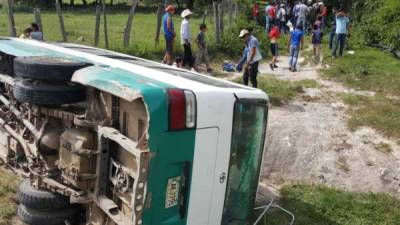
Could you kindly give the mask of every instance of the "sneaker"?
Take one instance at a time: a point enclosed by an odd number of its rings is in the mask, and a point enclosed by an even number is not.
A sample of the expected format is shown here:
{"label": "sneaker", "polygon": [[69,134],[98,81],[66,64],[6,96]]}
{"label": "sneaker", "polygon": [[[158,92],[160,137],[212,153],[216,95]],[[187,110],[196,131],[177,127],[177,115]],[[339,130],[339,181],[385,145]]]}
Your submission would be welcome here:
{"label": "sneaker", "polygon": [[293,72],[291,65],[289,68],[289,71]]}
{"label": "sneaker", "polygon": [[271,70],[274,70],[274,66],[271,64],[269,64]]}
{"label": "sneaker", "polygon": [[274,68],[280,68],[275,64],[274,64]]}
{"label": "sneaker", "polygon": [[294,67],[292,70],[292,72],[297,72],[297,69]]}

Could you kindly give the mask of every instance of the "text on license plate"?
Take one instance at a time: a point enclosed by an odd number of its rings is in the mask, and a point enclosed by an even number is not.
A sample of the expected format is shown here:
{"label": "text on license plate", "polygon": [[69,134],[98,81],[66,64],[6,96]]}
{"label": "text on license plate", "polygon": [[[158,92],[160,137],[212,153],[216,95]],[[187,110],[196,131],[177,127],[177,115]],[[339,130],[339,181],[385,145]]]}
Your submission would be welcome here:
{"label": "text on license plate", "polygon": [[177,205],[178,203],[179,193],[181,177],[176,177],[174,178],[170,178],[168,181],[167,187],[166,194],[165,208],[169,208]]}

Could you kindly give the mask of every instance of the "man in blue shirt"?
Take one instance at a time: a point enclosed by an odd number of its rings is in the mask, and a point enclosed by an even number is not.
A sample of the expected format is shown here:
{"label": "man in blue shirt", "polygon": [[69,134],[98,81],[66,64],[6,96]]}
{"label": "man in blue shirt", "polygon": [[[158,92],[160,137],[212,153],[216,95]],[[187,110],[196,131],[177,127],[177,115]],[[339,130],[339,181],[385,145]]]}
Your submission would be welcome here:
{"label": "man in blue shirt", "polygon": [[339,48],[339,56],[343,56],[343,51],[345,46],[346,40],[346,38],[348,34],[350,21],[343,9],[341,9],[336,15],[336,42],[334,48],[333,46],[332,54],[334,58],[335,56],[336,58],[338,46]]}
{"label": "man in blue shirt", "polygon": [[257,79],[259,62],[262,58],[262,57],[258,40],[248,31],[248,30],[244,29],[240,32],[239,36],[244,42],[247,50],[246,63],[244,67],[243,81],[246,86],[247,86],[249,82],[249,78],[254,88],[257,88]]}
{"label": "man in blue shirt", "polygon": [[303,50],[304,42],[304,33],[302,30],[303,26],[302,24],[298,24],[295,29],[291,32],[291,35],[288,44],[288,51],[290,52],[289,57],[289,69],[292,73],[297,71],[296,64],[297,66],[298,56],[301,48],[301,50]]}
{"label": "man in blue shirt", "polygon": [[172,62],[174,40],[176,35],[175,33],[173,20],[172,19],[172,15],[174,14],[175,10],[174,6],[170,5],[168,5],[165,10],[166,12],[163,17],[163,27],[164,35],[166,43],[166,51],[163,59],[163,63],[168,63],[166,64],[172,65],[173,61]]}

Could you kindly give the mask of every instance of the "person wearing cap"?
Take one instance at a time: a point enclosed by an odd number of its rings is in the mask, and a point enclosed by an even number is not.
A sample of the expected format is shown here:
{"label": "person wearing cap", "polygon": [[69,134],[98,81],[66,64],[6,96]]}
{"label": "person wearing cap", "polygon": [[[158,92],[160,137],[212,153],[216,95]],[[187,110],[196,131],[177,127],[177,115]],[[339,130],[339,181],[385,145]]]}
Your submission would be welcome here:
{"label": "person wearing cap", "polygon": [[350,25],[350,21],[344,9],[340,9],[336,14],[336,29],[335,33],[336,37],[336,41],[334,45],[332,50],[332,54],[334,58],[336,57],[338,48],[339,48],[339,56],[343,56],[344,49],[346,42],[346,38],[349,34]]}
{"label": "person wearing cap", "polygon": [[184,55],[183,59],[182,66],[187,68],[192,69],[194,65],[192,52],[191,45],[191,38],[190,23],[191,15],[193,15],[193,14],[189,9],[185,9],[181,14],[181,17],[184,18],[181,24],[181,36],[180,34],[181,40],[181,44],[183,45],[184,51]]}
{"label": "person wearing cap", "polygon": [[166,51],[163,59],[163,63],[165,63],[169,65],[172,65],[173,61],[172,62],[173,54],[173,50],[174,40],[176,35],[173,22],[172,17],[175,11],[175,9],[173,5],[168,5],[165,10],[166,11],[163,17],[163,30],[166,43]]}
{"label": "person wearing cap", "polygon": [[247,86],[249,82],[249,78],[254,88],[257,88],[257,79],[259,62],[262,58],[261,54],[258,40],[246,29],[242,29],[239,35],[239,36],[244,42],[247,48],[247,55],[246,59],[247,59],[245,66],[244,65],[243,83]]}

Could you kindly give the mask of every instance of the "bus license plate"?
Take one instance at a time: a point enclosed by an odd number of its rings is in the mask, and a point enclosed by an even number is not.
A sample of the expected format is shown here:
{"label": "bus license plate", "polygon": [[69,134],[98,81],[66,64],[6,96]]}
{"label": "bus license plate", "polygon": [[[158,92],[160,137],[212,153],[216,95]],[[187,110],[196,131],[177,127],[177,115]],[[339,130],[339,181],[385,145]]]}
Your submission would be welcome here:
{"label": "bus license plate", "polygon": [[180,184],[181,177],[177,177],[173,178],[169,178],[167,188],[166,195],[165,208],[169,208],[177,205],[178,203],[179,194]]}

